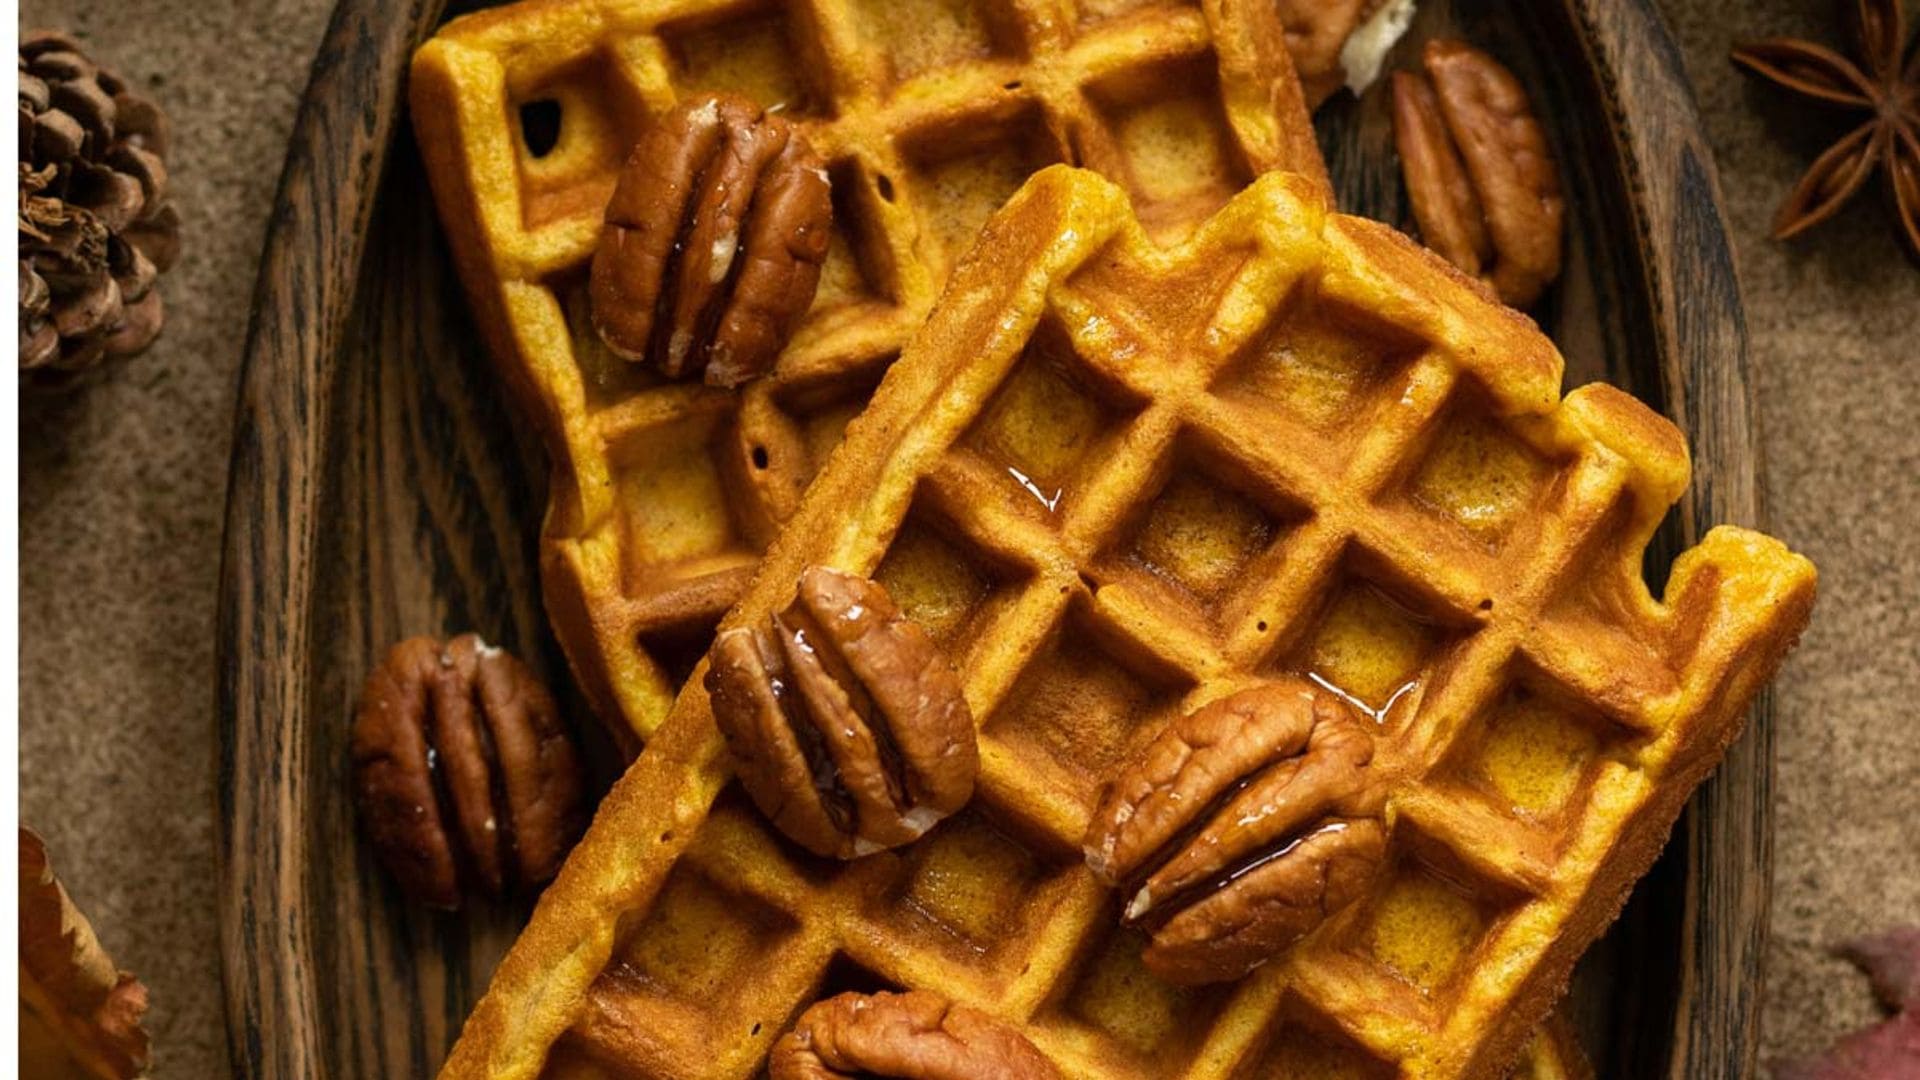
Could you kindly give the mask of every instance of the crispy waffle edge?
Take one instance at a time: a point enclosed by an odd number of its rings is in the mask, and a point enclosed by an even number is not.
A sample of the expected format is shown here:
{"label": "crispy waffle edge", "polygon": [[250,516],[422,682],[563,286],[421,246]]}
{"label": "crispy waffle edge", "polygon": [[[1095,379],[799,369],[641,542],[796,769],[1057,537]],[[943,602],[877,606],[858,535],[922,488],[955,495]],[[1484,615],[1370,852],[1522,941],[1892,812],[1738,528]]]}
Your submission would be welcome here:
{"label": "crispy waffle edge", "polygon": [[[801,565],[829,563],[873,521],[894,521],[910,491],[890,490],[884,480],[898,456],[927,451],[913,441],[920,420],[966,389],[953,379],[999,335],[1025,330],[998,312],[1038,312],[1049,284],[1113,239],[1144,246],[1122,192],[1096,177],[1056,166],[1036,175],[990,224],[970,259],[957,271],[934,315],[890,372],[724,626],[763,616],[783,602]],[[697,671],[654,741],[607,798],[591,830],[539,904],[532,921],[496,974],[441,1075],[448,1078],[530,1078],[538,1074],[550,1046],[577,1015],[587,988],[609,960],[623,915],[645,910],[728,776]],[[1574,961],[1616,915],[1633,884],[1656,857],[1687,797],[1737,735],[1746,707],[1779,665],[1809,618],[1817,578],[1811,564],[1770,538],[1723,525],[1675,561],[1663,609],[1696,611],[1699,625],[1686,632],[1702,650],[1729,646],[1716,620],[1763,625],[1735,654],[1693,657],[1688,662],[1715,673],[1711,707],[1688,729],[1674,731],[1673,771],[1613,840],[1566,916],[1563,930],[1501,1003],[1497,1016],[1462,1015],[1453,1024],[1481,1024],[1487,1035],[1472,1058],[1427,1059],[1410,1052],[1402,1066],[1407,1076],[1482,1076],[1517,1052],[1560,995]],[[1360,249],[1394,264],[1410,287],[1478,298],[1458,277],[1377,226],[1332,216],[1328,222],[1361,235]],[[1632,530],[1636,552],[1685,483],[1685,459],[1656,457],[1634,488],[1644,504]],[[1274,200],[1325,208],[1309,183],[1270,174],[1234,201]],[[1636,439],[1669,451],[1680,439],[1671,425],[1640,406],[1643,421],[1614,434],[1632,455]],[[1512,403],[1516,412],[1556,408],[1557,388],[1547,402],[1525,393]],[[1558,382],[1557,358],[1547,346],[1544,376]],[[1566,399],[1577,409],[1596,392],[1577,391]]]}
{"label": "crispy waffle edge", "polygon": [[[562,65],[587,43],[604,44],[618,22],[656,17],[648,5],[594,4],[571,0],[523,0],[516,4],[460,16],[418,50],[411,65],[411,116],[464,291],[519,419],[537,430],[550,458],[549,504],[541,542],[541,573],[548,616],[584,694],[628,753],[637,752],[641,736],[663,722],[673,695],[648,660],[634,654],[622,613],[632,599],[621,594],[602,552],[586,552],[578,542],[618,471],[606,461],[591,419],[548,364],[572,362],[565,342],[540,339],[542,286],[515,278],[528,252],[495,250],[493,238],[517,232],[504,215],[517,214],[521,193],[502,181],[516,152],[510,127],[470,115],[504,81],[511,92],[520,71]],[[1192,16],[1205,14],[1225,96],[1231,98],[1243,150],[1256,170],[1282,164],[1306,172],[1325,187],[1326,173],[1277,19],[1256,0],[1204,0]],[[719,610],[747,578],[741,573],[646,598]],[[687,2],[657,5],[658,11],[683,20],[727,5]]]}

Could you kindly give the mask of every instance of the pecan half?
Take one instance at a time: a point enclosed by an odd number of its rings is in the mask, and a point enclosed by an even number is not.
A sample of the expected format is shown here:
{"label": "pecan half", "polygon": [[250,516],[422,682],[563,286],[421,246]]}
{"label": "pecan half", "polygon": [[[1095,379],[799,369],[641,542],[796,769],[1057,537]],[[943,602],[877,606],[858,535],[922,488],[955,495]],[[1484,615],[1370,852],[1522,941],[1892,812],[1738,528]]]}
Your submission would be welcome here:
{"label": "pecan half", "polygon": [[635,146],[618,177],[590,272],[592,322],[608,349],[627,360],[651,362],[671,379],[699,373],[709,385],[732,387],[768,371],[814,297],[830,238],[831,207],[829,179],[816,152],[788,121],[735,96],[711,96],[684,104],[660,118]]}
{"label": "pecan half", "polygon": [[1561,272],[1565,207],[1559,174],[1542,128],[1524,88],[1509,70],[1488,54],[1456,40],[1434,40],[1426,45],[1423,58],[1426,74],[1396,73],[1393,82],[1394,134],[1414,215],[1425,243],[1463,271],[1486,282],[1502,300],[1517,307],[1533,303]]}
{"label": "pecan half", "polygon": [[1477,277],[1493,259],[1493,251],[1476,194],[1446,124],[1433,83],[1418,74],[1396,71],[1392,77],[1395,139],[1409,196],[1425,244],[1464,272]]}
{"label": "pecan half", "polygon": [[523,663],[467,633],[444,645],[424,636],[396,644],[365,682],[351,734],[351,755],[361,820],[381,861],[407,892],[430,906],[458,909],[463,887],[499,894],[549,881],[586,824],[584,780],[578,756],[552,697]]}
{"label": "pecan half", "polygon": [[714,717],[732,752],[742,784],[761,810],[793,841],[822,856],[852,858],[913,841],[969,800],[979,766],[973,719],[954,670],[922,627],[902,615],[878,583],[824,567],[811,567],[801,575],[794,603],[764,626],[732,628],[717,637],[705,681]]}
{"label": "pecan half", "polygon": [[858,1076],[902,1080],[1058,1080],[1059,1072],[1025,1036],[986,1014],[922,990],[903,993],[846,994],[812,1005],[777,1043],[769,1060],[769,1080],[836,1080]]}
{"label": "pecan half", "polygon": [[1093,817],[1085,840],[1086,861],[1098,879],[1123,889],[1126,922],[1143,925],[1152,935],[1142,958],[1151,971],[1170,981],[1191,985],[1236,979],[1277,954],[1358,897],[1374,877],[1385,850],[1384,785],[1372,772],[1373,740],[1363,721],[1340,698],[1304,680],[1286,677],[1211,703],[1175,722],[1113,781]]}

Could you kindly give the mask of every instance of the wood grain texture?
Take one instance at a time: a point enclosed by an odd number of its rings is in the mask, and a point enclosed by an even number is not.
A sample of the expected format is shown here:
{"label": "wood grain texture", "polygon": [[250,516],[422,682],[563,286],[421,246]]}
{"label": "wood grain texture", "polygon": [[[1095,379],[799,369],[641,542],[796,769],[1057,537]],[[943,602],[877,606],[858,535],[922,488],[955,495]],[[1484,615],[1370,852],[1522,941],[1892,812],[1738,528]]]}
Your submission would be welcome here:
{"label": "wood grain texture", "polygon": [[[360,844],[348,798],[346,732],[358,682],[390,643],[410,634],[474,631],[521,654],[555,684],[576,721],[587,719],[541,614],[535,559],[544,472],[532,434],[503,405],[451,272],[404,114],[406,57],[442,17],[442,0],[342,0],[320,51],[286,163],[259,278],[236,419],[219,621],[221,926],[231,1053],[238,1076],[280,1079],[430,1076],[525,911],[503,904],[453,917],[403,904]],[[1677,419],[1692,439],[1696,477],[1648,570],[1663,578],[1668,557],[1716,522],[1762,525],[1744,324],[1711,164],[1676,51],[1646,0],[1567,0],[1527,6],[1499,0],[1425,0],[1414,34],[1457,32],[1493,48],[1535,90],[1568,179],[1571,213],[1568,274],[1537,314],[1567,354],[1569,385],[1601,378],[1623,385]],[[1602,1076],[1712,1078],[1751,1075],[1771,853],[1769,703],[1763,700],[1747,733],[1683,818],[1668,852],[1575,978],[1576,1010]],[[1322,138],[1344,207],[1401,224],[1407,220],[1382,94],[1337,100],[1321,113]]]}

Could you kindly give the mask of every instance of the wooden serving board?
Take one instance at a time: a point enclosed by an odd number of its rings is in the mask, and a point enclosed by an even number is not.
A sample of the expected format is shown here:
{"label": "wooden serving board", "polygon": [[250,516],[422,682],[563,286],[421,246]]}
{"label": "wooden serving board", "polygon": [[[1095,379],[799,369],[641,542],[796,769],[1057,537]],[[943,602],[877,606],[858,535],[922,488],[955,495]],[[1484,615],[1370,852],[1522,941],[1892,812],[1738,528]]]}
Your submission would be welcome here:
{"label": "wooden serving board", "polygon": [[[583,729],[591,726],[542,615],[535,546],[545,499],[538,445],[506,409],[452,273],[404,112],[407,58],[444,16],[444,0],[341,0],[316,61],[283,174],[256,290],[231,461],[219,627],[221,925],[230,1050],[238,1075],[283,1080],[431,1076],[526,912],[525,905],[486,906],[460,917],[428,913],[401,902],[360,842],[348,793],[347,730],[358,683],[391,643],[410,634],[474,630],[527,658],[556,685]],[[1453,31],[1493,48],[1533,90],[1566,175],[1571,215],[1568,274],[1537,314],[1567,354],[1569,385],[1603,378],[1624,386],[1676,419],[1692,440],[1696,476],[1648,570],[1663,578],[1667,556],[1717,522],[1762,525],[1746,335],[1713,168],[1676,47],[1645,0],[1425,0],[1413,37]],[[1752,1074],[1771,853],[1769,701],[1761,700],[1748,731],[1681,821],[1665,856],[1576,978],[1574,1007],[1601,1076],[1717,1079]],[[1406,218],[1383,93],[1323,109],[1321,132],[1344,208],[1401,224]]]}

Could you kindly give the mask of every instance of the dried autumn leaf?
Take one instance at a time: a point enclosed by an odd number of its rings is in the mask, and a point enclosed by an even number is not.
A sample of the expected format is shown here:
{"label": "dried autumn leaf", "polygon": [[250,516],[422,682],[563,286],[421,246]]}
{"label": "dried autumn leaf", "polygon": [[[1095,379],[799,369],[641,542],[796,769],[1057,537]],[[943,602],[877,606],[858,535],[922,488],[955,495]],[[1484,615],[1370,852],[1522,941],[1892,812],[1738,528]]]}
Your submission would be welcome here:
{"label": "dried autumn leaf", "polygon": [[1873,936],[1857,939],[1841,946],[1837,952],[1868,976],[1876,999],[1888,1010],[1914,1010],[1920,1006],[1920,927],[1901,927]]}
{"label": "dried autumn leaf", "polygon": [[127,1080],[148,1075],[150,1039],[140,1023],[147,1006],[147,989],[129,973],[118,970],[97,939],[90,924],[53,873],[44,842],[32,829],[20,828],[20,1069],[29,1080]]}
{"label": "dried autumn leaf", "polygon": [[1884,1021],[1844,1037],[1824,1054],[1775,1067],[1775,1080],[1905,1080],[1920,1075],[1920,927],[1905,927],[1846,943],[1836,951],[1868,976],[1877,1000],[1894,1015]]}

